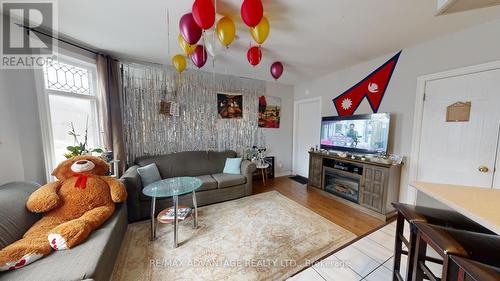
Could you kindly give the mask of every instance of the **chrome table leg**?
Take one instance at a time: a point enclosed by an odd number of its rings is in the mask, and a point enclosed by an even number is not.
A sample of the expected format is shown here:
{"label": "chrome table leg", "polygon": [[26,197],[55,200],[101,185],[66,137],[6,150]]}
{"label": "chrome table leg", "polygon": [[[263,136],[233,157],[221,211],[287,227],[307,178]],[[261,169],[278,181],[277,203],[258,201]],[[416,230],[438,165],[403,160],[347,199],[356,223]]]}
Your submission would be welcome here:
{"label": "chrome table leg", "polygon": [[173,198],[174,204],[174,248],[177,248],[178,244],[178,196],[174,196]]}
{"label": "chrome table leg", "polygon": [[198,227],[198,215],[197,206],[196,193],[197,192],[193,191],[192,200],[193,200],[194,214],[193,225],[193,229],[197,229]]}
{"label": "chrome table leg", "polygon": [[156,228],[155,213],[156,197],[152,197],[151,200],[151,235],[150,240],[152,241],[156,239]]}

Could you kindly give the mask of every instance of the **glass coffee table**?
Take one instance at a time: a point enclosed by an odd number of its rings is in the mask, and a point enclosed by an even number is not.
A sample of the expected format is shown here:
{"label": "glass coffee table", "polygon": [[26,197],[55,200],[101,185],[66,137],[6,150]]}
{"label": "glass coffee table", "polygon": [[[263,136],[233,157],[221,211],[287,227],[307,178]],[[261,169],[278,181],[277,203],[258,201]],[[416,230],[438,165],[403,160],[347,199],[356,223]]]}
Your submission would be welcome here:
{"label": "glass coffee table", "polygon": [[[142,192],[147,196],[151,197],[151,240],[156,240],[156,226],[155,215],[156,199],[160,198],[173,197],[174,209],[178,211],[178,197],[187,194],[192,193],[194,211],[193,228],[196,229],[198,216],[197,211],[196,190],[202,186],[202,181],[194,177],[175,177],[166,179],[150,184],[144,188]],[[178,247],[178,220],[177,211],[174,214],[173,227],[174,225],[174,248]]]}

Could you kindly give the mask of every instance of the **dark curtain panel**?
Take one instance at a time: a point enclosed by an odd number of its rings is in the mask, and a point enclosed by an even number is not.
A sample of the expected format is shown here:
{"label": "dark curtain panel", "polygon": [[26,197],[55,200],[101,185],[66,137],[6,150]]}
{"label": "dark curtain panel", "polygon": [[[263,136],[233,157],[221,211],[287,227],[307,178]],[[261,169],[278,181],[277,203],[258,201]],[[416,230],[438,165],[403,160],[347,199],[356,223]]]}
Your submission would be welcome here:
{"label": "dark curtain panel", "polygon": [[104,135],[104,143],[105,149],[113,151],[113,156],[115,160],[120,160],[119,165],[120,176],[124,173],[126,166],[126,161],[123,137],[122,106],[121,89],[121,74],[119,62],[107,55],[98,54],[97,57],[97,74],[100,110],[101,114],[101,125]]}

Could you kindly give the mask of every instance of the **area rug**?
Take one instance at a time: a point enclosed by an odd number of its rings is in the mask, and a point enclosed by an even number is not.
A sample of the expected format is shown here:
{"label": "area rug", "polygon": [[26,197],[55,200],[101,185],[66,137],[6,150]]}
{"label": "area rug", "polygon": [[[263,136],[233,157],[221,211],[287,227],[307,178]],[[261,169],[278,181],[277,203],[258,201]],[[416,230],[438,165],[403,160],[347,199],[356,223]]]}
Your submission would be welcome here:
{"label": "area rug", "polygon": [[315,261],[354,239],[355,235],[275,191],[272,191],[235,200],[199,208],[199,229],[193,230],[191,219],[182,222],[179,229],[179,247],[174,249],[172,245],[173,241],[172,225],[159,225],[156,241],[149,241],[150,227],[149,220],[129,225],[124,242],[114,269],[112,280],[284,280]]}

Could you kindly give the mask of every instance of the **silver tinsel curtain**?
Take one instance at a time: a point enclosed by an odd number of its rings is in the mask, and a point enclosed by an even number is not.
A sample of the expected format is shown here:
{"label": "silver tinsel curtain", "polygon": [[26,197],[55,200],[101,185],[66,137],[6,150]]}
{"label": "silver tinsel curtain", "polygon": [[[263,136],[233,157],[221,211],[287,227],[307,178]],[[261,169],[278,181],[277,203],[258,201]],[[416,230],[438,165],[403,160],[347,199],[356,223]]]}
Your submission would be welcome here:
{"label": "silver tinsel curtain", "polygon": [[[263,81],[191,70],[186,71],[179,76],[171,67],[162,68],[136,64],[124,64],[122,65],[123,75],[123,120],[125,148],[127,157],[127,163],[132,164],[137,157],[148,155],[158,155],[182,151],[211,150],[221,151],[226,150],[233,150],[243,155],[246,149],[254,145],[265,146],[264,136],[258,128],[258,97],[265,93],[265,86]],[[217,111],[217,92],[233,93],[243,95],[243,119],[219,119]],[[159,113],[161,100],[178,102],[180,106],[180,116],[170,116]]]}

